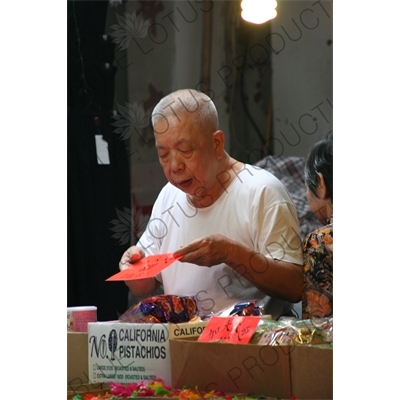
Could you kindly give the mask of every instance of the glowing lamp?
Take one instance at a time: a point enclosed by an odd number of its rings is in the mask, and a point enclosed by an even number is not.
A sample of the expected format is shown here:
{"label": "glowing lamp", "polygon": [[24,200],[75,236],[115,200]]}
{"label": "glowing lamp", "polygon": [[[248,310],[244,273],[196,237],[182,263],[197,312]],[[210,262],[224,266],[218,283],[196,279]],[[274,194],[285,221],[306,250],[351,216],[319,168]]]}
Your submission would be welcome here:
{"label": "glowing lamp", "polygon": [[243,19],[251,23],[257,24],[261,24],[267,21],[276,17],[277,13],[276,8],[277,4],[276,0],[242,0],[241,5],[242,10],[241,15]]}

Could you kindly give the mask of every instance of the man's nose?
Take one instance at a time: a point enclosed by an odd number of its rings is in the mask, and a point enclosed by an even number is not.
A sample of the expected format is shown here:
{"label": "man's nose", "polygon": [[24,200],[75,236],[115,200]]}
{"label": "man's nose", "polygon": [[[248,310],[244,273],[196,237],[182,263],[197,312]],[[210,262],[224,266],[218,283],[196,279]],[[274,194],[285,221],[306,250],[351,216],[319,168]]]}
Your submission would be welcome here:
{"label": "man's nose", "polygon": [[179,153],[175,153],[175,152],[171,154],[170,159],[170,167],[171,171],[176,172],[184,169],[184,165],[185,166],[183,157]]}

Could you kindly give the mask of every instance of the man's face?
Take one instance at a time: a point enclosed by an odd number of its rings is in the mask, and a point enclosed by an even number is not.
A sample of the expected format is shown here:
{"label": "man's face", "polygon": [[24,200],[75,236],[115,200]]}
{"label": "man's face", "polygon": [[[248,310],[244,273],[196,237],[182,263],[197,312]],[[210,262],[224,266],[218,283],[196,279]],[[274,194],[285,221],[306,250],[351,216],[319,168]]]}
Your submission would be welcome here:
{"label": "man's face", "polygon": [[[217,185],[221,186],[217,180],[217,158],[216,145],[212,135],[202,134],[187,118],[172,123],[169,121],[168,129],[164,130],[165,123],[159,123],[154,126],[156,148],[158,153],[159,161],[169,182],[190,196],[197,197],[211,196]],[[212,203],[212,198],[209,198],[207,202]]]}

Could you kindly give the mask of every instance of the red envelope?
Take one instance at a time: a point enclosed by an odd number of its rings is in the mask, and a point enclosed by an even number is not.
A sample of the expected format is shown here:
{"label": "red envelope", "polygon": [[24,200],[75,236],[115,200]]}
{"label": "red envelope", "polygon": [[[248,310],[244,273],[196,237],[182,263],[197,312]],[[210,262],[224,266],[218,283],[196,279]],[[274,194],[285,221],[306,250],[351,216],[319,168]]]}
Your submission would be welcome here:
{"label": "red envelope", "polygon": [[173,253],[166,253],[164,254],[152,255],[145,257],[141,259],[125,270],[121,271],[105,280],[108,281],[123,281],[141,279],[152,277],[156,275],[161,271],[170,265],[174,262],[180,259],[182,256],[177,257],[173,257]]}
{"label": "red envelope", "polygon": [[223,317],[213,316],[210,320],[198,339],[199,342],[206,342],[221,341],[239,344],[248,344],[255,331],[261,318],[256,316],[241,316]]}

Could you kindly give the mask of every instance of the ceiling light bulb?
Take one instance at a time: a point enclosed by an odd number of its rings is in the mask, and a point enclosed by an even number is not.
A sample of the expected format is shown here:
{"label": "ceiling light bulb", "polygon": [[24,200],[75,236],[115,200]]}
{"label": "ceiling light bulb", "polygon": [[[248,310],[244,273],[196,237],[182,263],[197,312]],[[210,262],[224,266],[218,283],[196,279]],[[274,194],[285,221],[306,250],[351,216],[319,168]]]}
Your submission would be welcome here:
{"label": "ceiling light bulb", "polygon": [[256,24],[261,24],[271,19],[275,18],[277,14],[276,9],[277,4],[276,0],[242,0],[241,5],[242,11],[241,15],[243,19],[249,22]]}

